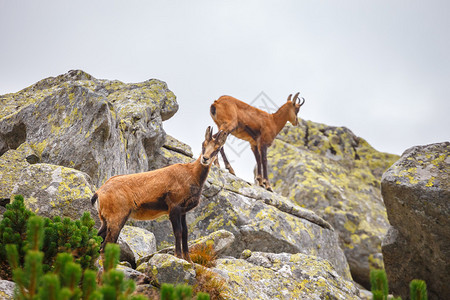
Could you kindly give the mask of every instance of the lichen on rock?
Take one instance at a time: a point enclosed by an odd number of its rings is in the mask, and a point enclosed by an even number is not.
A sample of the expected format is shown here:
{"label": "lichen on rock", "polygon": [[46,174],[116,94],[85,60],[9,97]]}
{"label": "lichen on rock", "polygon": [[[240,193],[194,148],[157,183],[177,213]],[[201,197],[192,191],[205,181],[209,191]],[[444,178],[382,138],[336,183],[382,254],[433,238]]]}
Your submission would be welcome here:
{"label": "lichen on rock", "polygon": [[93,194],[93,188],[90,182],[91,180],[87,174],[71,168],[42,163],[30,164],[26,159],[34,153],[29,144],[24,143],[15,150],[10,150],[0,157],[0,198],[11,199],[15,195],[19,194],[24,196],[26,207],[35,213],[51,218],[55,216],[65,216],[73,219],[77,219],[81,217],[84,211],[90,211],[94,219],[99,222],[95,209],[91,205],[86,205]]}
{"label": "lichen on rock", "polygon": [[153,168],[152,162],[159,154],[158,150],[165,142],[165,133],[162,127],[162,121],[168,119],[177,111],[178,107],[175,97],[164,82],[154,79],[134,84],[126,84],[119,81],[99,80],[80,70],[74,70],[62,75],[45,79],[17,93],[0,96],[3,111],[0,115],[0,155],[11,149],[15,149],[26,141],[35,148],[36,154],[42,162],[73,168],[84,172],[91,176],[96,186],[100,186],[105,180],[114,175],[145,171]]}
{"label": "lichen on rock", "polygon": [[253,252],[244,259],[225,258],[218,260],[217,265],[213,270],[227,280],[227,293],[234,299],[350,299],[359,299],[359,292],[352,281],[347,281],[338,275],[331,264],[325,260],[300,253],[296,254],[281,253],[277,254],[257,252]]}
{"label": "lichen on rock", "polygon": [[[199,206],[187,214],[190,240],[206,236],[218,230],[225,230],[231,232],[235,238],[233,244],[225,250],[223,254],[238,257],[245,248],[253,251],[301,253],[318,256],[330,261],[334,266],[339,274],[345,278],[351,279],[348,265],[343,252],[338,245],[337,235],[326,222],[312,212],[305,209],[300,209],[283,197],[269,192],[259,187],[253,186],[223,170],[213,167],[208,178],[208,185],[201,198]],[[172,245],[174,240],[170,222],[166,219],[154,221],[134,221],[130,223],[144,228],[155,233],[158,249],[164,248],[168,244]],[[284,211],[276,207],[290,207],[292,209]]]}
{"label": "lichen on rock", "polygon": [[450,279],[450,255],[450,141],[435,144],[413,147],[405,151],[400,159],[386,171],[382,179],[382,192],[391,226],[384,240],[382,249],[390,287],[393,292],[405,298],[409,295],[408,285],[404,284],[416,278],[426,281],[430,299],[440,299],[444,295],[450,295],[450,289],[448,283]]}
{"label": "lichen on rock", "polygon": [[[380,265],[379,251],[362,245],[377,245],[381,229],[373,225],[374,218],[383,225],[385,218],[378,205],[369,200],[379,187],[379,178],[392,157],[372,150],[364,140],[354,137],[348,129],[324,126],[302,121],[301,126],[285,128],[271,149],[270,155],[272,171],[270,177],[280,194],[269,192],[213,166],[205,183],[199,206],[187,214],[190,244],[212,243],[221,258],[215,271],[229,278],[231,295],[247,298],[289,298],[316,299],[321,298],[358,299],[347,260],[340,245],[345,249],[349,262],[354,265],[361,262],[352,260],[359,255],[374,267]],[[89,201],[93,192],[112,175],[142,172],[172,164],[192,162],[195,158],[189,146],[165,133],[161,123],[172,116],[178,109],[176,98],[164,82],[154,79],[138,83],[126,84],[116,80],[100,80],[80,70],[73,70],[65,74],[45,79],[17,93],[0,96],[0,190],[2,199],[8,199],[15,193],[23,194],[28,207],[39,214],[77,218],[87,209],[96,220],[96,227],[100,225],[97,213]],[[167,247],[173,245],[174,240],[172,227],[166,215],[153,221],[128,221],[128,225],[141,227],[124,227],[121,238],[129,256],[121,268],[131,277],[140,277],[142,272],[148,274],[146,278],[156,285],[166,282],[196,284],[195,268],[185,261],[174,257]],[[429,178],[428,185],[439,184],[438,180]],[[155,240],[159,251],[155,253],[154,244]],[[315,213],[310,207],[320,207]]]}
{"label": "lichen on rock", "polygon": [[[310,209],[330,223],[339,234],[340,243],[346,255],[354,279],[365,286],[369,287],[369,273],[371,267],[382,268],[381,242],[387,231],[389,225],[380,191],[380,182],[382,174],[399,156],[379,152],[373,149],[364,139],[357,137],[348,129],[344,127],[334,127],[308,121],[301,120],[299,126],[286,126],[280,133],[268,152],[269,176],[275,191],[285,196],[298,205]],[[375,257],[379,258],[369,263],[369,257]]]}

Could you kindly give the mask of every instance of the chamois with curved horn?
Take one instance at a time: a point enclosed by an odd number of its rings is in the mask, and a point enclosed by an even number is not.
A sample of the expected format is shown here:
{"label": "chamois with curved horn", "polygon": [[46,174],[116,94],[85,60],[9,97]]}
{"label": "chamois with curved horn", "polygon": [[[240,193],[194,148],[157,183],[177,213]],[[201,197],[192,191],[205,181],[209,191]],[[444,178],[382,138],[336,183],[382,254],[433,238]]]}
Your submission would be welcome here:
{"label": "chamois with curved horn", "polygon": [[[296,93],[291,101],[292,94],[288,96],[287,102],[280,107],[275,113],[271,114],[250,105],[231,96],[222,96],[211,105],[210,112],[212,118],[220,130],[249,142],[257,163],[257,173],[255,180],[259,185],[266,188],[267,190],[272,191],[268,178],[267,167],[267,149],[273,142],[275,138],[288,121],[295,126],[298,125],[298,120],[297,115],[301,106],[306,102],[304,98],[299,99],[299,93]],[[220,151],[225,163],[225,167],[233,174],[235,174],[222,148]]]}
{"label": "chamois with curved horn", "polygon": [[101,222],[101,226],[97,234],[103,238],[101,248],[103,252],[106,243],[115,243],[126,221],[130,218],[141,220],[149,220],[167,214],[171,222],[175,238],[175,252],[176,256],[191,262],[188,246],[188,228],[186,222],[186,213],[198,205],[204,183],[207,177],[213,161],[225,142],[228,135],[221,130],[213,136],[212,127],[207,127],[205,139],[202,145],[202,153],[196,161],[191,163],[171,165],[160,169],[136,174],[122,175],[112,177],[97,190],[91,200],[92,204],[96,205]]}

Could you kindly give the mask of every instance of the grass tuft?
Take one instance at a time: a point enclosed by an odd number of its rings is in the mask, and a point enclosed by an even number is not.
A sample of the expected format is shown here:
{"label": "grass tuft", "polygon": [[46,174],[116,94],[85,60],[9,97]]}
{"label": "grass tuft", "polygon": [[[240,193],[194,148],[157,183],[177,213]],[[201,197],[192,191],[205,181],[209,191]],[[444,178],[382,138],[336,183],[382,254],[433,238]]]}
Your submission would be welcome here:
{"label": "grass tuft", "polygon": [[218,300],[229,299],[226,290],[226,280],[222,278],[217,274],[207,268],[200,265],[196,265],[196,275],[197,283],[194,288],[195,293],[202,292],[210,294],[210,300]]}
{"label": "grass tuft", "polygon": [[193,262],[194,262],[208,268],[214,267],[216,263],[215,262],[217,257],[217,253],[215,252],[213,243],[211,241],[210,243],[200,244],[194,245],[190,250],[190,256]]}

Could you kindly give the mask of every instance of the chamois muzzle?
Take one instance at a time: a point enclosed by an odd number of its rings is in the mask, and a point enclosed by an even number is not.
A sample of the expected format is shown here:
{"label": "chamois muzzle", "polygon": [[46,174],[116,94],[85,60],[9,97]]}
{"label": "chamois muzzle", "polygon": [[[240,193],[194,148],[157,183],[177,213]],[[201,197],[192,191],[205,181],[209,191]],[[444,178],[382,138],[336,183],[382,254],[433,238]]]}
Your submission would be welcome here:
{"label": "chamois muzzle", "polygon": [[211,158],[207,158],[203,156],[202,155],[201,163],[204,165],[209,165],[210,159]]}

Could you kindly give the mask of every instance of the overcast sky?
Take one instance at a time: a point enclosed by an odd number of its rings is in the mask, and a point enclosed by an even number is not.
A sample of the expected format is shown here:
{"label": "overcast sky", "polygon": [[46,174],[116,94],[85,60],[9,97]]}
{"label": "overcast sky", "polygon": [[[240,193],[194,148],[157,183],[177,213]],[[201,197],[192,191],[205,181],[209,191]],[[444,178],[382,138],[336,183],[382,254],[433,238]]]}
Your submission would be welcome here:
{"label": "overcast sky", "polygon": [[[346,126],[380,151],[399,154],[411,146],[450,140],[450,1],[157,1],[24,1],[0,0],[0,94],[16,92],[44,78],[65,73],[72,69],[81,69],[99,79],[115,79],[125,82],[140,82],[153,78],[165,81],[177,97],[180,108],[178,113],[164,124],[165,131],[192,146],[195,157],[199,154],[206,127],[214,123],[209,115],[209,105],[224,93],[250,103],[263,92],[276,105],[283,104],[289,94],[299,91],[306,101],[299,114],[301,118],[334,126]],[[251,151],[236,144],[231,146],[242,154],[231,156],[232,164],[238,175],[251,181],[254,161]]]}

